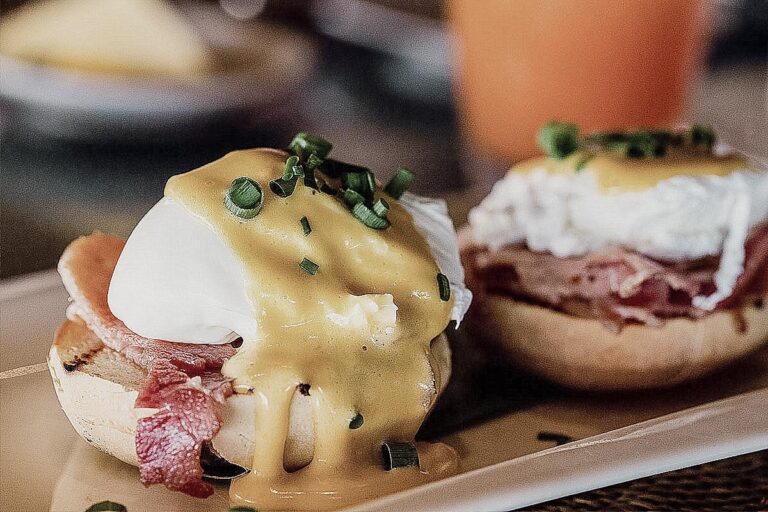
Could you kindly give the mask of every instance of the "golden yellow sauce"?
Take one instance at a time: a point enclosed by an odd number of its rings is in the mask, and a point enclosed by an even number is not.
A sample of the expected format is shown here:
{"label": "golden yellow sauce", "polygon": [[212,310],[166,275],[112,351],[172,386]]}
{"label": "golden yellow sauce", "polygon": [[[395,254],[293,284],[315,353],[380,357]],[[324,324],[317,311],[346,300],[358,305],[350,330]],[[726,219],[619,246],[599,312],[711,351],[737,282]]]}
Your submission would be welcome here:
{"label": "golden yellow sauce", "polygon": [[[595,174],[598,184],[603,191],[635,191],[651,188],[661,181],[677,176],[699,176],[712,175],[725,176],[737,170],[749,167],[746,160],[736,155],[717,156],[702,152],[672,150],[664,157],[642,158],[628,158],[612,152],[601,152],[591,157],[582,169]],[[575,173],[578,164],[587,156],[584,152],[577,152],[564,159],[560,160],[544,157],[527,160],[513,167],[510,172],[529,172],[537,168],[543,168],[552,173]]]}
{"label": "golden yellow sauce", "polygon": [[[376,232],[355,219],[339,200],[299,184],[289,198],[280,198],[269,191],[268,182],[281,174],[287,154],[280,151],[259,149],[234,152],[197,170],[170,179],[164,193],[207,221],[224,239],[243,266],[259,334],[256,339],[245,339],[240,351],[222,368],[238,390],[247,389],[255,395],[257,405],[255,447],[251,474],[234,481],[230,490],[231,502],[267,510],[314,510],[331,509],[447,475],[457,470],[455,451],[443,445],[421,446],[421,468],[400,468],[387,472],[381,466],[381,444],[385,441],[412,441],[441,385],[430,350],[430,342],[449,324],[452,301],[440,301],[436,277],[439,270],[429,248],[415,228],[409,213],[390,199],[390,229]],[[310,464],[296,472],[285,471],[283,458],[292,396],[300,383],[309,384],[314,418],[314,454]],[[266,197],[260,215],[245,221],[231,215],[224,205],[224,195],[233,179],[247,175],[260,183]],[[397,306],[395,325],[382,321],[375,312],[365,315],[359,311],[391,303]],[[307,274],[298,264],[305,257],[320,265],[317,275]],[[364,416],[363,426],[353,430],[348,423],[358,412]],[[299,220],[306,215],[313,231],[306,237]],[[345,317],[370,320],[345,325]]]}

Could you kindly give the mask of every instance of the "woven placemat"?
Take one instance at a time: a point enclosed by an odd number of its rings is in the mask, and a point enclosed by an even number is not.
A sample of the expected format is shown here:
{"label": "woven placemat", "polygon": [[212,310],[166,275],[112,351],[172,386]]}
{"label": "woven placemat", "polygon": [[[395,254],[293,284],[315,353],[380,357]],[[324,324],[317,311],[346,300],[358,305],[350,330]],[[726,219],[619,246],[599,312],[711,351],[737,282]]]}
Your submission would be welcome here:
{"label": "woven placemat", "polygon": [[697,512],[716,511],[768,511],[768,450],[670,472],[564,498],[527,508],[522,510],[542,512],[589,511],[693,511]]}

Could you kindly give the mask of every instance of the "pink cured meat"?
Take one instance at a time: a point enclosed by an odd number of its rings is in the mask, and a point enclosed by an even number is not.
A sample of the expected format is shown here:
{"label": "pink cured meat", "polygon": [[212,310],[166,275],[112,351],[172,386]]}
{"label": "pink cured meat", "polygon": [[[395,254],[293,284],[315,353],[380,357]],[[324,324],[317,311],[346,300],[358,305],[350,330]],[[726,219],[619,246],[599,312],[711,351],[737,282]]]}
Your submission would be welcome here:
{"label": "pink cured meat", "polygon": [[141,480],[145,485],[163,483],[170,489],[177,490],[196,497],[209,497],[213,491],[212,486],[202,480],[203,470],[199,461],[203,443],[213,438],[220,428],[220,421],[216,411],[215,398],[196,385],[186,374],[170,363],[158,361],[151,369],[147,380],[136,401],[136,407],[160,408],[157,413],[138,421],[136,437],[136,450],[138,455]]}
{"label": "pink cured meat", "polygon": [[[719,258],[710,258],[686,262],[665,262],[652,259],[642,254],[619,247],[589,253],[580,257],[560,258],[548,253],[532,252],[522,245],[507,246],[494,252],[471,243],[463,248],[462,258],[467,271],[467,282],[482,304],[482,294],[502,294],[555,308],[571,313],[598,318],[609,329],[617,331],[629,321],[655,326],[661,325],[665,318],[682,317],[699,318],[708,313],[693,306],[692,297],[701,294],[708,294],[714,291],[714,278]],[[731,296],[719,304],[717,310],[739,306],[747,297],[764,293],[768,286],[768,223],[753,229],[745,245],[745,267]]]}
{"label": "pink cured meat", "polygon": [[169,488],[199,497],[212,495],[213,487],[201,479],[203,471],[199,461],[203,443],[213,438],[221,426],[217,408],[233,393],[231,383],[219,371],[225,361],[236,352],[230,345],[203,345],[174,343],[145,338],[133,332],[112,314],[107,303],[107,294],[113,271],[125,242],[117,237],[95,233],[74,241],[65,251],[59,263],[59,272],[73,302],[73,310],[107,346],[121,353],[148,372],[135,406],[159,409],[151,416],[140,419],[137,426],[136,443],[141,479],[145,485],[163,483]]}

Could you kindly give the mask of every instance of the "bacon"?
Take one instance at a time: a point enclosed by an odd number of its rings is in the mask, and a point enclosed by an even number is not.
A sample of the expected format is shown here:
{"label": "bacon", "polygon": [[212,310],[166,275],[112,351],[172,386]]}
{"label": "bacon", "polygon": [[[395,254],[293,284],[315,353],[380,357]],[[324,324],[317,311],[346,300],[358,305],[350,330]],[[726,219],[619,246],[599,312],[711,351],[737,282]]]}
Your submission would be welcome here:
{"label": "bacon", "polygon": [[203,470],[199,461],[203,443],[213,438],[220,428],[220,421],[217,415],[213,396],[204,390],[201,383],[197,383],[186,374],[169,362],[158,362],[153,366],[146,384],[141,391],[135,405],[139,407],[159,408],[158,412],[137,422],[136,449],[138,456],[141,480],[145,485],[163,483],[170,489],[181,491],[193,496],[204,498],[213,494],[213,487],[202,480]]}
{"label": "bacon", "polygon": [[138,420],[136,444],[141,480],[145,485],[164,483],[166,487],[198,497],[206,497],[213,493],[213,487],[203,481],[200,456],[203,443],[213,438],[221,426],[217,408],[233,392],[231,384],[219,371],[225,361],[236,352],[230,345],[202,345],[174,343],[146,338],[135,333],[112,314],[107,302],[107,294],[113,271],[125,242],[117,237],[96,233],[73,241],[65,251],[59,263],[59,272],[73,302],[74,311],[107,346],[121,353],[147,371],[147,378],[140,391],[135,406],[159,409],[154,415]]}
{"label": "bacon", "polygon": [[[682,317],[700,318],[708,313],[691,305],[695,295],[707,295],[715,291],[714,278],[718,265],[718,257],[685,262],[665,262],[652,259],[639,253],[616,247],[590,253],[581,257],[559,258],[548,253],[535,253],[520,245],[510,246],[494,251],[469,243],[462,249],[462,258],[467,271],[467,283],[482,304],[482,294],[502,294],[561,310],[572,314],[597,318],[612,331],[619,331],[624,324],[632,322],[655,326],[662,325],[665,318]],[[746,257],[744,270],[737,282],[733,294],[718,305],[718,310],[736,307],[750,296],[763,293],[768,289],[768,224],[754,229],[745,246]]]}
{"label": "bacon", "polygon": [[745,245],[745,259],[744,270],[737,280],[733,294],[718,305],[723,308],[730,308],[738,305],[740,299],[745,296],[762,294],[768,287],[768,223],[758,227],[752,232]]}

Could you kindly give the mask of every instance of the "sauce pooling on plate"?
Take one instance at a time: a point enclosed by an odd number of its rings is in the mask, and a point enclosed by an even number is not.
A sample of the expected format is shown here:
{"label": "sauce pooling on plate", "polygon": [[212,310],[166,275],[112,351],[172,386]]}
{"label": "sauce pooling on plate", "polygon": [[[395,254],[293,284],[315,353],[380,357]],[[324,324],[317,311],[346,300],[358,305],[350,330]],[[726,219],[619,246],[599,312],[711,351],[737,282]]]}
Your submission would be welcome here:
{"label": "sauce pooling on plate", "polygon": [[[299,182],[291,196],[283,198],[271,192],[266,184],[282,175],[288,153],[260,149],[234,152],[197,170],[170,179],[164,193],[212,226],[242,264],[248,294],[258,326],[258,335],[244,340],[239,352],[222,368],[239,392],[254,394],[256,407],[254,459],[251,473],[231,483],[231,501],[264,509],[331,509],[444,476],[456,470],[456,452],[441,444],[420,446],[420,466],[385,471],[382,465],[382,443],[412,441],[433,402],[442,380],[429,346],[450,321],[453,298],[441,298],[437,277],[440,271],[427,244],[415,228],[411,217],[396,201],[388,197],[390,227],[384,230],[371,229],[354,217],[341,201]],[[289,473],[283,462],[292,398],[299,388],[312,403],[314,445],[309,464]],[[223,204],[231,181],[245,175],[263,188],[263,204],[260,213],[249,220],[236,217]]]}

